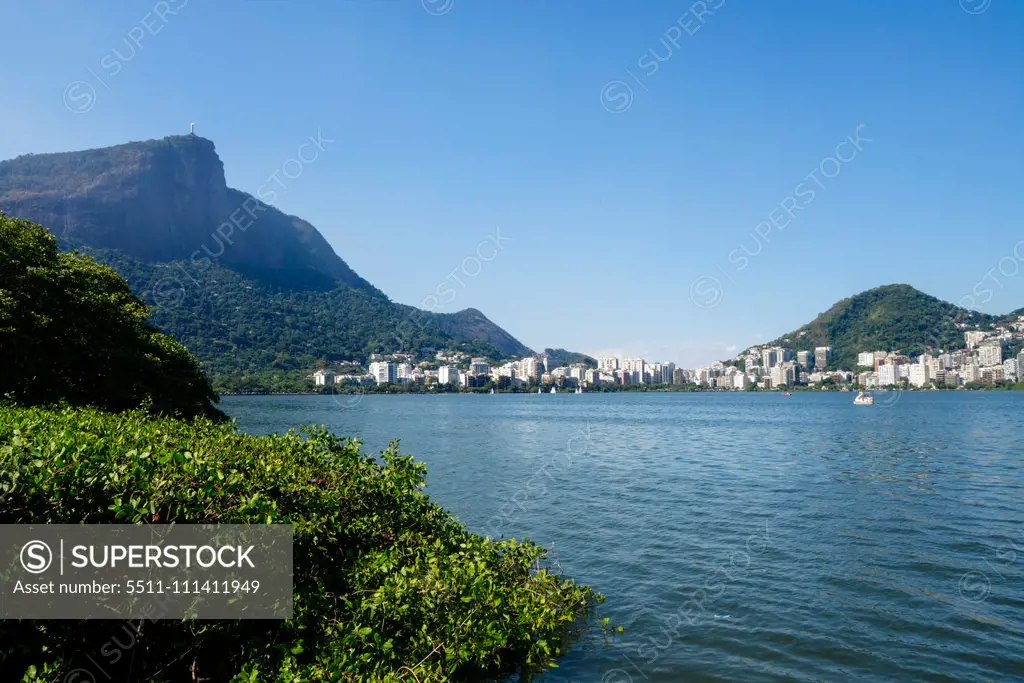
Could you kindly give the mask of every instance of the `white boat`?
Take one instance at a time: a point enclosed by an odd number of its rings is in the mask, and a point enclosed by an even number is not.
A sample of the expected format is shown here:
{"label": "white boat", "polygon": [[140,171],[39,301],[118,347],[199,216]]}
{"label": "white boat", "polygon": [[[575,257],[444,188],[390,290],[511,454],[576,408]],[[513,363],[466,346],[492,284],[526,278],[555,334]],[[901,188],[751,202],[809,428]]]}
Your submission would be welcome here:
{"label": "white boat", "polygon": [[542,392],[541,388],[538,388],[537,394],[539,395],[543,393]]}
{"label": "white boat", "polygon": [[549,393],[552,394],[556,394],[557,392],[555,387],[553,385]]}
{"label": "white boat", "polygon": [[576,391],[575,389],[575,394],[582,394],[583,392],[582,387],[577,387]]}
{"label": "white boat", "polygon": [[490,390],[490,394],[495,394],[495,390],[493,388]]}
{"label": "white boat", "polygon": [[854,405],[873,405],[874,401],[873,397],[862,392],[861,391],[853,401]]}

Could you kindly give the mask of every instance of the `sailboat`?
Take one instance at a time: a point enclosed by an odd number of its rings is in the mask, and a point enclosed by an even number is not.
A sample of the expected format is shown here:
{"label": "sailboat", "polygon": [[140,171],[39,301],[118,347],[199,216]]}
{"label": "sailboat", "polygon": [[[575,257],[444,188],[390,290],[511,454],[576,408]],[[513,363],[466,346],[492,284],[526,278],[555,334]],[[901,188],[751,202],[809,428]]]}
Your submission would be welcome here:
{"label": "sailboat", "polygon": [[491,387],[490,394],[495,394],[495,390],[492,388]]}
{"label": "sailboat", "polygon": [[538,388],[537,393],[538,395],[542,394],[542,389],[540,388]]}
{"label": "sailboat", "polygon": [[550,392],[548,393],[552,394],[556,394],[557,392],[556,387],[552,386]]}
{"label": "sailboat", "polygon": [[577,394],[582,394],[583,392],[582,387],[577,387],[574,393]]}

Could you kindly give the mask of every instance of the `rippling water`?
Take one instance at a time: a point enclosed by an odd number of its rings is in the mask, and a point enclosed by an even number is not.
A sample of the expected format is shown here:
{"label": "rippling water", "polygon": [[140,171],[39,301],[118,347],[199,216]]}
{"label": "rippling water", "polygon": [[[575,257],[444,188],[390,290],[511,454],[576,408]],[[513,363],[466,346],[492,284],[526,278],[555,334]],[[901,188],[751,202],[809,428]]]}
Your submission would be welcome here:
{"label": "rippling water", "polygon": [[673,681],[1024,681],[1024,393],[878,393],[881,405],[854,407],[851,394],[614,394],[313,397],[227,397],[222,406],[251,433],[280,432],[304,422],[325,424],[339,434],[359,437],[368,449],[379,450],[398,437],[403,450],[428,464],[428,492],[476,532],[523,537],[554,547],[553,562],[580,582],[590,584],[608,597],[600,613],[626,629],[622,636],[586,635],[544,680],[614,683]]}

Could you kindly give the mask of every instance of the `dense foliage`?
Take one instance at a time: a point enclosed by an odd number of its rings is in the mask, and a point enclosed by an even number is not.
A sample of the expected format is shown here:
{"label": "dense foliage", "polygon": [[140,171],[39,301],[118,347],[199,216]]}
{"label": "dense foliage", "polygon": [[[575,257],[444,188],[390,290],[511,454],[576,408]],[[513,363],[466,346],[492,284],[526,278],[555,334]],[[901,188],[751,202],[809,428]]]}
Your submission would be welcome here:
{"label": "dense foliage", "polygon": [[[154,265],[113,250],[100,250],[74,245],[120,272],[135,292],[153,306],[153,324],[185,345],[203,364],[216,388],[228,391],[286,391],[310,384],[301,382],[318,361],[351,360],[365,361],[369,354],[410,351],[424,357],[444,348],[496,360],[506,353],[485,340],[489,334],[508,335],[473,309],[453,314],[432,314],[342,285],[327,291],[300,291],[270,286],[208,261],[200,267],[185,261]],[[513,338],[514,346],[526,349]]]}
{"label": "dense foliage", "polygon": [[0,407],[0,523],[293,523],[295,617],[287,621],[161,621],[145,623],[130,654],[118,663],[102,660],[102,646],[127,627],[124,622],[0,621],[0,667],[6,680],[59,681],[66,671],[97,657],[115,681],[419,681],[476,680],[549,664],[564,647],[579,619],[601,597],[540,567],[543,549],[528,542],[492,541],[472,534],[423,494],[424,467],[391,447],[379,461],[360,452],[357,442],[338,439],[318,428],[265,437],[243,435],[229,425],[148,417],[139,411],[113,415],[94,410]]}
{"label": "dense foliage", "polygon": [[872,289],[841,301],[810,323],[769,343],[799,350],[810,350],[818,346],[832,346],[834,359],[829,369],[856,369],[858,352],[881,350],[901,352],[913,356],[928,352],[957,349],[965,347],[964,329],[987,329],[1001,318],[959,307],[923,293],[908,285],[896,284]]}
{"label": "dense foliage", "polygon": [[147,324],[148,310],[114,271],[87,258],[58,252],[56,240],[42,226],[0,215],[0,395],[8,395],[23,404],[40,404],[63,400],[73,405],[95,405],[110,410],[124,410],[146,403],[157,413],[184,417],[196,416],[223,417],[213,404],[217,399],[197,362],[184,347]]}

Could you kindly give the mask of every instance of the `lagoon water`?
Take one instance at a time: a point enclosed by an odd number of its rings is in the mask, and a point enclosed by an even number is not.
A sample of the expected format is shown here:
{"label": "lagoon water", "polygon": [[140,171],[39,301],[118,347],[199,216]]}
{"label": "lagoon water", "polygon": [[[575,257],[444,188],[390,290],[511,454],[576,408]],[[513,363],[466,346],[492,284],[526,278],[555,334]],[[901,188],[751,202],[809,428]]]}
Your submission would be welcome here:
{"label": "lagoon water", "polygon": [[597,629],[589,630],[542,680],[614,683],[673,681],[1024,681],[1024,392],[876,394],[876,406],[856,407],[849,393],[636,394],[226,397],[222,406],[249,433],[284,431],[301,423],[324,424],[340,435],[356,436],[375,452],[400,437],[402,450],[427,463],[429,494],[476,532],[529,538],[553,548],[550,563],[607,595],[599,613],[625,628],[624,635],[605,638]]}

